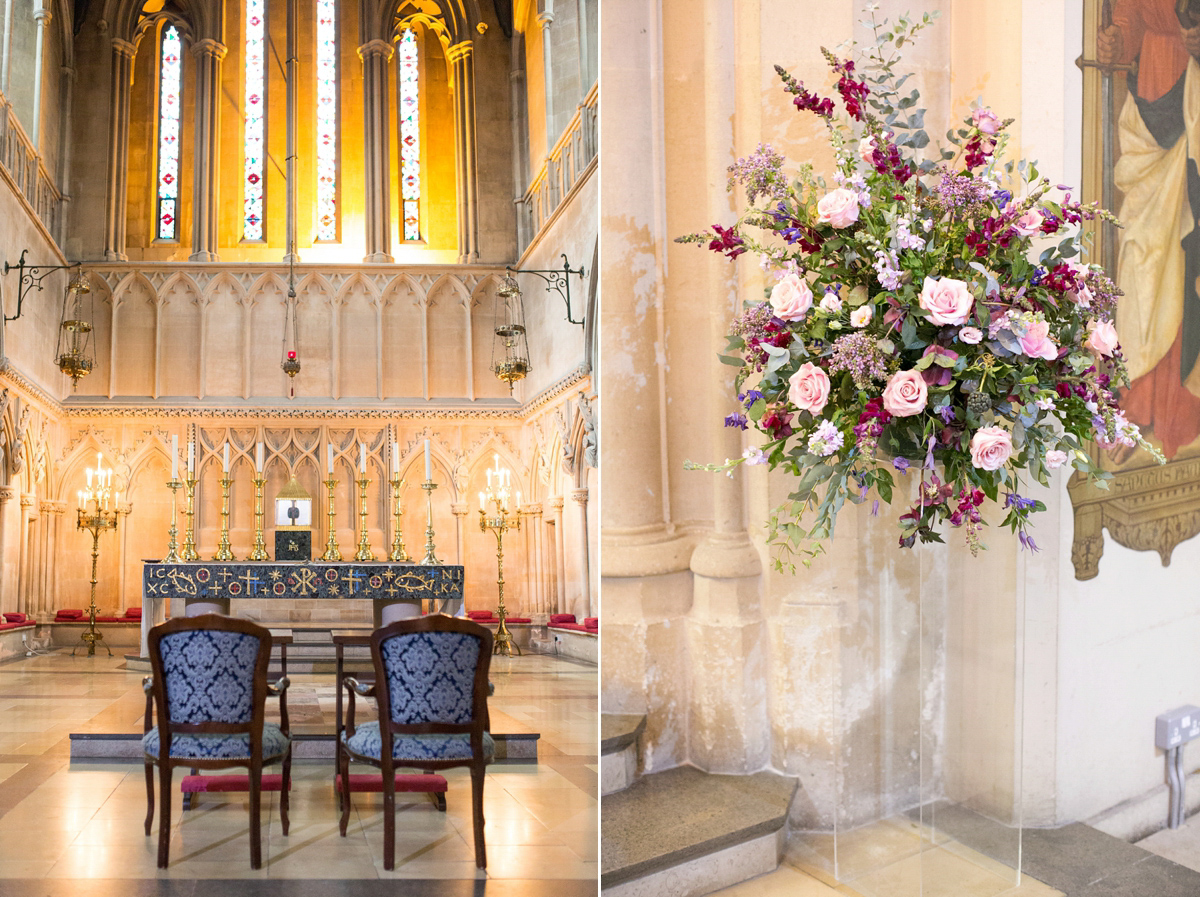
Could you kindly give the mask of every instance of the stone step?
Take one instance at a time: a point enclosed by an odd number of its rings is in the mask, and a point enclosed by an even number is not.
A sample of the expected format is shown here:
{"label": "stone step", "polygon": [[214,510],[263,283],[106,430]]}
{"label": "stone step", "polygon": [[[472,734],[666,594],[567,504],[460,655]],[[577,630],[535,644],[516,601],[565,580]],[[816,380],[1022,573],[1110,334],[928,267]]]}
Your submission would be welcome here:
{"label": "stone step", "polygon": [[641,754],[640,737],[645,727],[645,715],[627,714],[601,714],[601,794],[606,795],[625,789],[635,781],[640,772],[640,760]]}
{"label": "stone step", "polygon": [[800,782],[768,771],[745,776],[709,774],[688,766],[643,776],[625,789],[609,795],[602,802],[601,888],[607,897],[698,897],[776,869],[785,849],[788,812]]}

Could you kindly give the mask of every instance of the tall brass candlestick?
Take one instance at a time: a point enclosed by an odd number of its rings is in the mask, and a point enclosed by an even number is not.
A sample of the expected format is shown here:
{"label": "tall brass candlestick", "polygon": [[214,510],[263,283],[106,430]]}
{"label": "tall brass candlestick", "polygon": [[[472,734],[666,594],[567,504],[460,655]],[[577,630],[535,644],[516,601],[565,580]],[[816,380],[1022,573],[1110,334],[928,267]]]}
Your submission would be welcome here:
{"label": "tall brass candlestick", "polygon": [[253,478],[255,489],[255,541],[253,549],[248,560],[259,561],[271,560],[265,547],[264,532],[263,487],[266,481],[260,474]]}
{"label": "tall brass candlestick", "polygon": [[357,561],[369,562],[374,561],[375,557],[371,549],[367,525],[368,510],[367,505],[367,488],[371,481],[365,476],[357,481],[360,489],[359,505],[360,529],[358,548],[353,558]]}
{"label": "tall brass candlestick", "polygon": [[228,476],[228,470],[219,481],[222,490],[222,508],[221,512],[222,526],[218,550],[212,559],[220,561],[231,561],[236,559],[230,548],[229,533],[229,518],[230,514],[229,491],[232,481]]}
{"label": "tall brass candlestick", "polygon": [[480,509],[480,527],[482,531],[492,530],[497,538],[498,584],[498,601],[497,614],[500,620],[494,640],[493,653],[508,656],[515,650],[519,657],[522,653],[520,647],[516,644],[506,626],[506,612],[504,596],[503,557],[503,535],[509,529],[520,529],[520,515],[510,520],[509,512],[499,500],[493,499],[496,506],[495,514],[489,518],[483,508]]}
{"label": "tall brass candlestick", "polygon": [[431,501],[432,491],[438,487],[431,479],[422,483],[421,488],[427,492],[427,518],[425,556],[421,561],[421,565],[441,565],[440,561],[436,558],[434,542],[434,530],[432,522],[432,505]]}
{"label": "tall brass candlestick", "polygon": [[196,547],[194,535],[194,497],[197,481],[190,471],[183,482],[186,489],[186,507],[187,525],[181,559],[186,562],[200,560]]}
{"label": "tall brass candlestick", "polygon": [[342,557],[336,537],[335,514],[335,492],[337,481],[332,476],[324,482],[328,489],[328,536],[326,549],[320,560],[330,562],[342,561]]}
{"label": "tall brass candlestick", "polygon": [[396,473],[390,480],[394,505],[394,536],[391,550],[389,557],[389,561],[404,563],[409,561],[404,542],[402,528],[402,520],[403,512],[401,500],[401,495],[405,482]]}
{"label": "tall brass candlestick", "polygon": [[[98,553],[98,542],[101,534],[109,530],[115,531],[117,526],[118,513],[115,509],[111,511],[104,509],[101,499],[97,498],[87,503],[93,505],[90,512],[84,508],[79,508],[77,514],[77,529],[90,531],[93,537],[90,602],[88,610],[89,627],[81,635],[82,642],[88,646],[88,656],[94,656],[96,642],[104,642],[102,634],[95,629],[96,605],[95,600],[96,596]],[[104,643],[110,657],[113,651]],[[79,648],[78,644],[72,654]]]}
{"label": "tall brass candlestick", "polygon": [[179,563],[182,559],[177,550],[177,508],[176,504],[178,491],[183,485],[182,481],[173,478],[166,483],[172,493],[168,551],[163,559],[163,563]]}

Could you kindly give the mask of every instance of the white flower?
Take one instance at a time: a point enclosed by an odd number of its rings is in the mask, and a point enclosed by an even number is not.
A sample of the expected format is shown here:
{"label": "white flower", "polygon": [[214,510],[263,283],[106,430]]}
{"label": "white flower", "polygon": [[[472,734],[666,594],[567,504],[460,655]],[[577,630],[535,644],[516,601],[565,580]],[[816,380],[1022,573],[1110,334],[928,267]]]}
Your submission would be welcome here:
{"label": "white flower", "polygon": [[743,457],[747,465],[761,465],[767,463],[767,457],[761,449],[755,446],[749,446],[743,453]]}
{"label": "white flower", "polygon": [[860,328],[867,326],[873,318],[873,310],[871,305],[863,305],[851,312],[850,321],[853,327]]}

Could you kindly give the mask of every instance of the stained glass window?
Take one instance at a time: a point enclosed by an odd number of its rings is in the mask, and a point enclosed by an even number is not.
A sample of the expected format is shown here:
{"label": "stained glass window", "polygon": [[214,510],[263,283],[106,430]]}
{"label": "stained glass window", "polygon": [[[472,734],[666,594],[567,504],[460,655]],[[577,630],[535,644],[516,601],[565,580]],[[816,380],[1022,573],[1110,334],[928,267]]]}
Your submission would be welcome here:
{"label": "stained glass window", "polygon": [[337,198],[338,192],[338,114],[337,15],[336,0],[316,0],[317,24],[317,234],[317,240],[336,241],[338,236]]}
{"label": "stained glass window", "polygon": [[399,43],[399,72],[398,77],[399,95],[401,190],[404,241],[421,240],[419,206],[421,186],[420,170],[419,73],[418,44],[416,35],[412,28],[404,28]]}
{"label": "stained glass window", "polygon": [[244,162],[243,188],[244,194],[243,227],[243,240],[260,241],[264,239],[264,227],[265,119],[266,115],[265,90],[265,0],[246,0],[245,4]]}
{"label": "stained glass window", "polygon": [[181,90],[182,80],[182,41],[175,27],[169,25],[162,31],[160,61],[157,201],[157,240],[178,240],[178,219]]}

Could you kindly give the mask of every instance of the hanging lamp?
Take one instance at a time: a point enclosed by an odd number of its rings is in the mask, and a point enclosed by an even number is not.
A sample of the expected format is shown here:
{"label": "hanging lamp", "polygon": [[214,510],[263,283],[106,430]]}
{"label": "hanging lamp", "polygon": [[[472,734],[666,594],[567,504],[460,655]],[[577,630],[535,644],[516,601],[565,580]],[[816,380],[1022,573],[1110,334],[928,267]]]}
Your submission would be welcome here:
{"label": "hanging lamp", "polygon": [[511,393],[515,382],[524,378],[530,371],[530,367],[521,291],[512,276],[506,276],[496,293],[497,302],[495,336],[493,344],[492,370],[497,378],[508,384]]}
{"label": "hanging lamp", "polygon": [[[92,329],[92,306],[90,286],[86,275],[81,270],[71,278],[64,294],[63,309],[56,354],[57,364],[61,371],[72,379],[72,391],[77,391],[78,380],[92,372],[94,365],[93,348],[91,339]],[[86,296],[88,301],[86,311],[83,304]]]}

